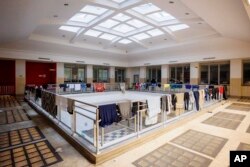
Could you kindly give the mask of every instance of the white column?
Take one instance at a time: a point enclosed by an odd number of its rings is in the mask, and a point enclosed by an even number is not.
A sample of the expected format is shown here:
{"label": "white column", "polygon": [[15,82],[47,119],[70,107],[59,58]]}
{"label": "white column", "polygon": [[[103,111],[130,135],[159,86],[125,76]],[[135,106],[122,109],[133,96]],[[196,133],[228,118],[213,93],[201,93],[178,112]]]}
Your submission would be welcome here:
{"label": "white column", "polygon": [[142,66],[144,67],[140,67],[140,71],[139,78],[140,76],[139,82],[141,83],[146,81],[146,67]]}
{"label": "white column", "polygon": [[87,65],[86,68],[86,73],[87,77],[86,75],[87,83],[93,83],[93,66],[91,65]]}
{"label": "white column", "polygon": [[233,96],[241,96],[242,94],[241,88],[242,80],[241,82],[242,74],[242,60],[240,59],[232,59],[234,60],[230,60],[230,95]]}
{"label": "white column", "polygon": [[64,63],[57,63],[56,68],[56,79],[57,77],[56,82],[57,84],[64,83]]}
{"label": "white column", "polygon": [[26,61],[24,60],[16,60],[15,64],[16,66],[15,71],[16,69],[16,93],[17,95],[24,94],[24,92],[26,81]]}
{"label": "white column", "polygon": [[162,65],[161,68],[161,83],[164,84],[169,82],[169,65]]}
{"label": "white column", "polygon": [[200,66],[199,68],[199,63],[190,63],[190,84],[199,84],[199,80],[200,76],[199,72],[200,70],[199,71]]}
{"label": "white column", "polygon": [[115,67],[109,67],[109,79],[110,83],[115,83]]}

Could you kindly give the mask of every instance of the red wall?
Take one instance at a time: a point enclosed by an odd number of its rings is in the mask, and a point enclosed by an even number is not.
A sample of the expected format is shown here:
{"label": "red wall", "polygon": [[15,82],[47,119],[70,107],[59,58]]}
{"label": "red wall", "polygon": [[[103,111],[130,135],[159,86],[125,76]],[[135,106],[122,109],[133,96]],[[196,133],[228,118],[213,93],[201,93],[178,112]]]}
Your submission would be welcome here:
{"label": "red wall", "polygon": [[[26,84],[33,84],[37,85],[50,84],[55,84],[56,82],[56,63],[49,63],[31,62],[26,62]],[[54,69],[54,71],[51,71],[51,69]]]}
{"label": "red wall", "polygon": [[10,85],[14,85],[15,87],[15,61],[13,60],[0,60],[0,85],[6,85],[4,86]]}

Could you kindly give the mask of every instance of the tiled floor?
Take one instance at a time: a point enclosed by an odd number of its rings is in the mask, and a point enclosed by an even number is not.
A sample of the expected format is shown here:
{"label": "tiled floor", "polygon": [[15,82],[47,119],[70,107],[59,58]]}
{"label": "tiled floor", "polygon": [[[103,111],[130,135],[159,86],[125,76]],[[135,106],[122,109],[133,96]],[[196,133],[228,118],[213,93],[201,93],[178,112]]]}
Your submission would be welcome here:
{"label": "tiled floor", "polygon": [[250,133],[250,124],[246,132],[249,133]]}
{"label": "tiled floor", "polygon": [[245,98],[241,98],[237,101],[241,102],[245,102],[250,103],[250,97],[243,97]]}
{"label": "tiled floor", "polygon": [[246,151],[250,151],[250,144],[242,143],[240,143],[237,149],[237,150]]}
{"label": "tiled floor", "polygon": [[172,145],[170,144],[166,144],[151,152],[139,159],[132,163],[137,167],[162,167],[166,166],[173,167],[177,166],[180,167],[192,166],[199,167],[208,167],[212,160],[207,158],[191,152]]}
{"label": "tiled floor", "polygon": [[30,117],[29,117],[24,109],[7,109],[9,110],[4,110],[1,112],[0,113],[0,125],[3,124],[9,124],[17,122],[21,122],[30,120]]}
{"label": "tiled floor", "polygon": [[227,141],[227,139],[216,136],[193,130],[188,130],[188,131],[184,133],[172,140],[170,141],[176,144],[190,149],[207,155],[212,157],[216,157],[216,156],[220,151]]}
{"label": "tiled floor", "polygon": [[250,104],[235,103],[233,103],[226,108],[227,109],[236,110],[249,112],[250,110]]}

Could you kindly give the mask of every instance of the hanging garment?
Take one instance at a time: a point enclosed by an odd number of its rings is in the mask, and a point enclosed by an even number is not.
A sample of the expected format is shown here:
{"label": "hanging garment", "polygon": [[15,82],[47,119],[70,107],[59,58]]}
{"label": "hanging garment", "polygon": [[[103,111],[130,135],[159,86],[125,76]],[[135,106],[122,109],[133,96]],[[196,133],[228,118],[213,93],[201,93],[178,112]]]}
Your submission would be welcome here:
{"label": "hanging garment", "polygon": [[185,108],[184,107],[184,93],[177,93],[176,96],[177,97],[176,108],[181,109]]}
{"label": "hanging garment", "polygon": [[205,101],[205,91],[206,90],[203,89],[199,90],[199,109],[201,110],[203,108]]}
{"label": "hanging garment", "polygon": [[83,92],[85,92],[87,87],[86,84],[87,83],[81,83],[81,88]]}
{"label": "hanging garment", "polygon": [[121,93],[125,93],[125,83],[120,83],[120,90],[123,92]]}
{"label": "hanging garment", "polygon": [[227,85],[224,85],[223,97],[226,101],[227,99]]}
{"label": "hanging garment", "polygon": [[193,91],[194,97],[195,99],[196,109],[198,112],[200,108],[199,107],[199,91]]}
{"label": "hanging garment", "polygon": [[126,102],[122,102],[118,103],[118,105],[121,115],[122,119],[129,119],[131,115],[131,101],[124,101]]}
{"label": "hanging garment", "polygon": [[147,110],[147,115],[145,121],[145,125],[147,125],[156,124],[158,121],[158,115],[161,111],[160,102],[160,97],[149,97],[151,98],[147,98],[148,109]]}
{"label": "hanging garment", "polygon": [[165,111],[169,111],[168,104],[168,97],[166,96],[162,96],[162,110]]}
{"label": "hanging garment", "polygon": [[193,110],[193,106],[195,102],[195,100],[194,95],[192,91],[189,92],[190,102],[188,110],[190,111]]}
{"label": "hanging garment", "polygon": [[72,99],[67,99],[67,110],[69,114],[73,114],[74,108],[74,100]]}
{"label": "hanging garment", "polygon": [[185,85],[186,90],[187,89],[191,89],[193,87],[190,85]]}
{"label": "hanging garment", "polygon": [[190,97],[189,92],[185,92],[184,95],[184,104],[185,108],[184,106],[185,110],[187,110],[189,109],[189,105]]}
{"label": "hanging garment", "polygon": [[209,89],[207,88],[205,88],[205,99],[206,101],[210,100]]}
{"label": "hanging garment", "polygon": [[81,89],[81,84],[75,84],[74,89],[76,91],[80,91]]}
{"label": "hanging garment", "polygon": [[102,127],[103,127],[113,124],[114,122],[118,122],[119,119],[118,114],[116,108],[116,104],[107,104],[109,105],[105,105],[99,106],[99,119],[101,119],[100,123],[98,124]]}
{"label": "hanging garment", "polygon": [[172,100],[171,101],[173,106],[173,110],[176,111],[176,108],[177,98],[175,94],[172,94],[171,97]]}
{"label": "hanging garment", "polygon": [[217,88],[219,87],[215,88],[216,94],[216,99],[219,100],[219,88]]}

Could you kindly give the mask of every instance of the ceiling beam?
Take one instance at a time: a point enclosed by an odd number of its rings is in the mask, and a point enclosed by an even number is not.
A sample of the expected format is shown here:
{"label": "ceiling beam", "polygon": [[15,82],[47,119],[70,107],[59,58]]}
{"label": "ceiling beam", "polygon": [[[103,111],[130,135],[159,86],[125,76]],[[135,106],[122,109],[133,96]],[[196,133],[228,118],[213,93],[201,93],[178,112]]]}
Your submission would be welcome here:
{"label": "ceiling beam", "polygon": [[148,49],[150,47],[140,41],[132,37],[130,37],[128,38],[141,46],[146,49]]}
{"label": "ceiling beam", "polygon": [[107,49],[111,47],[112,45],[113,44],[120,40],[121,38],[122,37],[117,37],[110,42],[105,45],[104,45],[103,49]]}

